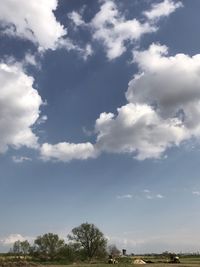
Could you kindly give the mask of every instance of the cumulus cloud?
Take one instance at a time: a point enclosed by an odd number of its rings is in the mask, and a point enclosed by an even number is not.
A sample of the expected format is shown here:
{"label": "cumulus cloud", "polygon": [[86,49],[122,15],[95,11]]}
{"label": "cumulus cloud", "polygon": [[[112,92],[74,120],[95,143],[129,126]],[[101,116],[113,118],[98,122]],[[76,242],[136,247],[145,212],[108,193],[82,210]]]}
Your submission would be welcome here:
{"label": "cumulus cloud", "polygon": [[24,73],[20,66],[16,65],[12,65],[1,63],[0,66],[0,85],[1,83],[0,92],[0,154],[7,150],[8,146],[12,146],[14,148],[19,148],[22,146],[26,146],[32,148],[38,148],[38,138],[33,132],[31,128],[39,117],[39,109],[42,104],[42,100],[39,95],[37,90],[33,88],[34,79],[30,76]]}
{"label": "cumulus cloud", "polygon": [[199,104],[200,102],[200,77],[199,73],[200,69],[200,55],[191,56],[183,54],[178,54],[174,56],[168,56],[168,50],[166,46],[162,46],[158,44],[152,44],[147,51],[137,52],[134,53],[135,62],[138,64],[141,75],[137,76],[129,83],[129,87],[126,95],[129,102],[136,103],[145,103],[153,107],[157,114],[159,114],[163,119],[170,118],[177,118],[185,128],[185,133],[188,129],[190,134],[199,135],[199,123],[197,117],[199,116],[200,108]]}
{"label": "cumulus cloud", "polygon": [[160,18],[165,16],[169,16],[172,13],[178,8],[182,7],[184,5],[179,1],[175,2],[171,0],[164,0],[164,1],[159,3],[153,4],[151,10],[147,11],[144,12],[144,15],[150,20],[156,20]]}
{"label": "cumulus cloud", "polygon": [[0,242],[4,245],[11,245],[15,243],[17,241],[23,241],[27,240],[31,241],[33,238],[25,236],[25,237],[20,234],[10,234],[10,235],[0,240]]}
{"label": "cumulus cloud", "polygon": [[0,15],[1,27],[3,27],[4,33],[8,35],[15,36],[29,40],[39,45],[43,49],[54,49],[58,40],[65,35],[66,35],[66,31],[63,26],[57,21],[53,11],[56,10],[58,2],[57,0],[38,0],[32,1],[20,0],[16,1],[8,0],[2,0],[1,3]]}
{"label": "cumulus cloud", "polygon": [[41,156],[43,160],[54,160],[59,161],[68,162],[75,159],[82,160],[84,160],[90,158],[94,158],[97,156],[97,152],[96,152],[94,147],[90,142],[84,143],[75,144],[71,143],[63,142],[53,145],[46,143],[41,146]]}
{"label": "cumulus cloud", "polygon": [[143,12],[144,18],[142,22],[135,18],[131,19],[127,19],[118,8],[116,3],[113,0],[101,1],[100,9],[88,24],[83,19],[82,15],[76,11],[71,12],[68,17],[71,19],[75,26],[75,29],[80,26],[91,30],[93,39],[102,43],[106,51],[107,59],[112,60],[122,55],[127,49],[128,45],[133,44],[141,38],[145,34],[154,32],[158,30],[157,21],[164,16],[168,16],[172,13],[178,8],[183,5],[179,2],[175,3],[171,0],[165,0],[161,3],[152,5],[151,9],[145,12]]}
{"label": "cumulus cloud", "polygon": [[102,113],[96,122],[97,142],[98,150],[116,153],[132,153],[137,159],[142,160],[148,158],[160,158],[167,148],[180,145],[182,141],[187,140],[193,137],[200,138],[200,124],[198,119],[200,115],[200,55],[191,56],[183,54],[178,54],[174,56],[169,56],[167,47],[156,44],[152,44],[148,50],[135,52],[134,59],[139,68],[139,71],[130,82],[126,95],[129,104],[117,109],[117,115],[110,113]]}
{"label": "cumulus cloud", "polygon": [[[95,124],[95,131],[97,136],[95,144],[81,144],[87,151],[89,146],[89,153],[84,153],[84,158],[81,153],[75,152],[72,158],[81,159],[92,157],[104,152],[113,153],[128,153],[139,160],[151,158],[157,159],[161,158],[167,149],[173,146],[177,146],[190,139],[200,137],[200,123],[198,118],[200,117],[200,55],[191,56],[183,54],[169,55],[168,48],[159,44],[152,44],[147,50],[134,52],[134,60],[138,67],[138,72],[129,83],[127,93],[126,91],[127,104],[117,109],[116,114],[112,113],[101,113]],[[78,152],[80,144],[72,144],[65,143],[65,149],[61,150],[63,144],[59,145],[49,146],[56,149],[51,151],[59,160],[61,155],[57,152],[63,150],[61,160],[65,158],[65,150],[69,153],[69,147],[76,147]],[[162,198],[162,194],[158,194],[156,198]],[[72,159],[68,155],[66,161]]]}
{"label": "cumulus cloud", "polygon": [[[36,44],[40,53],[42,53],[48,49],[54,50],[59,48],[64,49],[68,51],[75,51],[85,60],[94,53],[90,44],[86,44],[85,46],[81,47],[75,42],[70,39],[67,35],[67,30],[56,18],[54,14],[58,4],[58,0],[39,0],[31,1],[21,0],[17,1],[9,0],[4,0],[1,2],[0,17],[0,32],[6,35],[16,37],[23,39],[28,40]],[[33,54],[26,53],[24,61],[24,65],[31,64],[35,66],[39,66]],[[70,17],[78,26],[81,23],[78,14],[72,12]]]}
{"label": "cumulus cloud", "polygon": [[186,134],[183,128],[180,124],[179,120],[170,118],[164,121],[160,117],[152,107],[146,104],[138,104],[128,103],[128,104],[118,109],[118,113],[115,117],[114,114],[102,113],[96,122],[97,140],[97,146],[100,151],[105,151],[115,153],[132,153],[137,159],[142,160],[149,158],[159,158],[164,151],[173,144],[179,144]]}
{"label": "cumulus cloud", "polygon": [[101,6],[99,12],[95,15],[90,24],[90,25],[94,32],[93,37],[96,40],[102,41],[104,46],[105,46],[108,59],[111,60],[122,55],[126,51],[126,47],[125,42],[130,41],[128,42],[133,42],[139,39],[143,34],[155,31],[157,29],[148,23],[140,23],[137,19],[127,20],[118,10],[116,4],[112,1],[105,1]]}

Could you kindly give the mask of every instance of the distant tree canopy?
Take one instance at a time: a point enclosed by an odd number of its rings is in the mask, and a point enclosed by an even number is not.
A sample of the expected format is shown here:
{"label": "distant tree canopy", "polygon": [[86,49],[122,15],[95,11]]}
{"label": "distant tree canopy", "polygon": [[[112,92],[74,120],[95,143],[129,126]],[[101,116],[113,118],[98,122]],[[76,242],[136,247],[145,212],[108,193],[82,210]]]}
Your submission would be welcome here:
{"label": "distant tree canopy", "polygon": [[13,247],[11,251],[15,254],[20,255],[27,255],[30,251],[30,247],[31,247],[28,241],[27,240],[23,241],[17,240],[19,241],[14,242]]}
{"label": "distant tree canopy", "polygon": [[70,242],[66,243],[56,234],[51,233],[47,233],[43,235],[38,236],[34,241],[31,246],[28,241],[19,241],[19,240],[14,243],[10,253],[14,254],[18,256],[24,255],[22,256],[30,255],[32,259],[44,261],[50,261],[48,260],[57,261],[63,261],[67,263],[71,263],[77,261],[90,260],[94,258],[104,258],[107,254],[107,241],[102,232],[93,224],[84,223],[79,226],[74,228],[73,228],[71,233],[68,237]]}
{"label": "distant tree canopy", "polygon": [[116,257],[118,257],[120,255],[120,251],[117,247],[116,245],[112,244],[108,246],[108,253],[113,256]]}
{"label": "distant tree canopy", "polygon": [[68,236],[69,240],[75,242],[80,245],[85,253],[86,257],[91,260],[92,258],[101,256],[105,255],[106,251],[107,240],[106,239],[103,234],[94,224],[84,223],[79,226],[72,229],[72,233]]}
{"label": "distant tree canopy", "polygon": [[40,255],[47,256],[51,259],[53,259],[59,252],[62,247],[64,247],[64,240],[59,238],[58,234],[48,233],[41,236],[38,236],[34,242],[34,251]]}

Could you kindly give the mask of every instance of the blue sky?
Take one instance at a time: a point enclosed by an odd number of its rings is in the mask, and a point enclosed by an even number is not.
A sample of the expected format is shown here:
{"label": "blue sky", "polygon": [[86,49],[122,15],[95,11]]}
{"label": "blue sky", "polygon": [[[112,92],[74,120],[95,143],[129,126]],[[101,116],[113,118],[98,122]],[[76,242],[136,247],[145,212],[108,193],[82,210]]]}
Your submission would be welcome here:
{"label": "blue sky", "polygon": [[14,241],[27,239],[31,241],[38,235],[49,232],[58,233],[62,238],[66,238],[71,229],[86,221],[96,224],[103,231],[110,243],[134,253],[173,251],[193,252],[199,250],[200,236],[199,225],[200,183],[199,179],[200,99],[200,72],[199,1],[147,0],[135,0],[115,1],[109,0],[93,1],[75,0],[21,1],[2,0],[0,14],[0,30],[1,34],[0,51],[0,157],[1,175],[0,199],[1,215],[0,250],[7,251]]}

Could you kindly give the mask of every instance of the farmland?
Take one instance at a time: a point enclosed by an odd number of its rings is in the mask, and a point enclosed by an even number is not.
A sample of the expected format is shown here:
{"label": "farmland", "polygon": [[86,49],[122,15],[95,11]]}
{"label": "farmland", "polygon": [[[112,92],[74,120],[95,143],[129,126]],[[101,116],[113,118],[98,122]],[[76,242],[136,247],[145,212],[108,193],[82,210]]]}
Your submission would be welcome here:
{"label": "farmland", "polygon": [[[27,260],[21,258],[17,259],[13,257],[1,256],[0,259],[0,266],[5,267],[44,267],[42,266],[49,267],[65,267],[63,266],[70,267],[107,267],[111,265],[107,263],[80,263],[75,262],[72,264],[61,263],[51,262],[37,262],[33,261],[29,258],[25,259]],[[127,257],[127,262],[123,261],[118,263],[119,264],[115,264],[116,267],[127,267],[142,266],[139,264],[133,264],[134,259],[139,258],[141,258],[145,260],[150,260],[154,262],[155,263],[150,263],[145,265],[145,266],[150,267],[182,267],[193,267],[200,266],[200,257],[198,256],[189,256],[180,258],[181,263],[177,264],[170,264],[166,262],[163,258],[148,256],[137,256],[133,257]]]}

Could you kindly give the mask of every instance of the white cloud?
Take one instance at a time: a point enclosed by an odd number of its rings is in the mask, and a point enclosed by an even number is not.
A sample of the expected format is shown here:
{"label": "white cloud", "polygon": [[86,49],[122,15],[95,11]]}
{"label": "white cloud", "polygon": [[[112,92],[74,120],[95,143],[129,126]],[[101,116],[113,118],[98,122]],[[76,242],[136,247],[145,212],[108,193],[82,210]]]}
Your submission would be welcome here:
{"label": "white cloud", "polygon": [[80,50],[80,53],[85,61],[86,60],[87,60],[89,56],[93,55],[94,52],[92,46],[89,44],[87,44],[84,49],[83,47],[81,52]]}
{"label": "white cloud", "polygon": [[150,193],[150,190],[148,189],[144,189],[143,192],[146,193]]}
{"label": "white cloud", "polygon": [[165,197],[161,194],[157,194],[156,197],[156,198],[161,199]]}
{"label": "white cloud", "polygon": [[[42,147],[47,149],[47,159],[50,152],[50,158],[54,157],[64,161],[68,161],[74,158],[79,159],[84,159],[96,156],[102,152],[115,153],[129,153],[139,160],[151,158],[160,159],[167,149],[173,146],[178,146],[184,141],[194,138],[200,139],[200,122],[198,118],[200,117],[200,55],[191,56],[183,54],[178,54],[171,57],[168,53],[168,47],[157,44],[152,44],[147,51],[138,51],[134,52],[134,59],[138,66],[139,71],[129,83],[128,89],[126,95],[128,103],[117,109],[117,114],[103,112],[96,121],[95,127],[95,131],[97,135],[96,143],[93,145],[89,143],[83,144],[73,144],[63,143],[53,146],[49,145]],[[73,152],[76,150],[79,151],[81,145],[81,149],[88,151],[86,153]],[[156,198],[162,198],[162,194],[157,194]]]}
{"label": "white cloud", "polygon": [[28,157],[22,156],[13,156],[12,159],[15,163],[21,163],[25,161],[32,161],[32,159]]}
{"label": "white cloud", "polygon": [[94,134],[93,131],[88,129],[84,126],[83,125],[82,130],[84,134],[84,135],[89,137],[93,135]]}
{"label": "white cloud", "polygon": [[154,26],[149,24],[148,22],[144,23],[140,23],[137,19],[127,20],[125,18],[118,10],[116,4],[112,1],[109,0],[104,2],[101,6],[99,12],[95,15],[90,24],[90,26],[93,30],[94,34],[93,33],[93,38],[97,40],[102,41],[104,46],[105,46],[108,59],[111,60],[120,56],[126,51],[126,47],[125,42],[130,41],[128,42],[133,42],[139,39],[143,34],[152,32],[156,30]]}
{"label": "white cloud", "polygon": [[151,194],[150,196],[149,192],[150,193],[149,191],[148,195],[144,196],[148,199],[161,199],[165,197],[161,194]]}
{"label": "white cloud", "polygon": [[78,52],[79,55],[85,60],[87,60],[89,56],[91,56],[93,54],[93,50],[91,45],[90,44],[86,44],[85,47],[81,47],[78,45],[72,42],[72,40],[68,38],[63,38],[59,40],[57,44],[57,48],[66,49],[68,51],[73,51],[73,50],[77,52]]}
{"label": "white cloud", "polygon": [[129,103],[117,109],[117,115],[110,113],[102,113],[96,122],[97,142],[96,146],[101,151],[105,151],[115,153],[132,153],[138,160],[143,160],[147,158],[160,158],[167,148],[180,145],[184,141],[194,137],[200,138],[200,124],[199,120],[200,112],[200,55],[191,56],[183,54],[178,54],[174,56],[169,56],[167,47],[156,44],[152,44],[148,50],[134,53],[134,59],[139,68],[139,72],[130,82],[126,96]]}
{"label": "white cloud", "polygon": [[16,65],[10,65],[2,63],[0,65],[0,85],[1,83],[0,92],[0,154],[7,150],[8,146],[12,146],[14,148],[18,148],[22,146],[26,146],[32,148],[38,148],[37,137],[33,132],[31,128],[39,117],[39,109],[42,103],[42,100],[37,91],[33,86],[34,79],[30,76],[24,73],[20,66]]}
{"label": "white cloud", "polygon": [[148,158],[159,158],[164,151],[173,144],[173,145],[177,145],[185,138],[185,132],[178,120],[172,119],[162,120],[156,112],[151,106],[144,104],[136,104],[130,103],[118,109],[118,115],[102,113],[96,123],[97,141],[96,145],[100,151],[105,151],[115,153],[132,153],[137,159],[142,160]]}
{"label": "white cloud", "polygon": [[36,43],[43,49],[55,49],[57,41],[66,34],[66,31],[62,25],[57,21],[53,11],[56,10],[58,2],[57,0],[36,0],[32,1],[22,0],[15,1],[11,0],[1,0],[0,19],[1,23],[4,27],[4,33],[26,39],[30,40]]}
{"label": "white cloud", "polygon": [[82,17],[78,12],[74,11],[70,13],[69,13],[68,17],[72,20],[75,25],[76,26],[85,25],[85,23],[83,19],[82,18]]}
{"label": "white cloud", "polygon": [[136,103],[145,103],[150,106],[154,105],[154,109],[163,119],[170,118],[178,118],[183,126],[185,127],[185,131],[188,130],[190,134],[199,135],[200,131],[200,124],[197,118],[200,114],[200,89],[200,55],[198,54],[192,57],[184,54],[178,54],[174,56],[168,56],[168,50],[166,46],[162,46],[158,44],[152,44],[147,51],[137,52],[134,53],[135,62],[139,65],[141,76],[135,76],[133,80],[129,83],[129,87],[126,95],[129,102]]}
{"label": "white cloud", "polygon": [[20,234],[10,234],[10,235],[0,240],[0,242],[4,245],[11,245],[15,243],[17,241],[26,241],[24,240],[32,241],[33,239],[32,237],[24,236],[23,236]]}
{"label": "white cloud", "polygon": [[165,16],[169,16],[172,13],[178,8],[182,7],[184,5],[179,1],[177,1],[175,2],[171,0],[164,0],[164,1],[159,3],[153,4],[151,10],[147,11],[144,12],[144,15],[150,20],[156,20],[160,18]]}
{"label": "white cloud", "polygon": [[63,142],[53,145],[46,143],[42,145],[41,150],[41,156],[43,160],[54,160],[59,161],[68,162],[75,159],[82,160],[84,160],[90,158],[94,158],[97,156],[97,152],[95,150],[94,146],[90,143],[82,143],[76,144]]}
{"label": "white cloud", "polygon": [[124,195],[119,195],[118,194],[117,199],[131,199],[134,197],[130,194],[126,194]]}
{"label": "white cloud", "polygon": [[28,65],[37,66],[38,64],[34,55],[29,53],[28,52],[25,56],[24,61],[24,65]]}
{"label": "white cloud", "polygon": [[92,39],[102,42],[103,45],[106,51],[107,59],[112,60],[122,55],[127,49],[127,45],[133,44],[141,38],[145,34],[154,32],[158,30],[157,21],[164,16],[168,16],[172,13],[178,8],[182,6],[181,2],[174,3],[172,0],[165,0],[161,3],[152,5],[151,9],[145,12],[143,12],[144,16],[143,22],[140,22],[137,18],[130,19],[126,19],[124,15],[121,13],[116,4],[114,0],[110,0],[106,1],[99,1],[101,4],[100,9],[89,23],[86,23],[83,19],[82,15],[76,11],[71,12],[68,17],[72,20],[74,24],[76,29],[81,26],[90,29],[92,32]]}
{"label": "white cloud", "polygon": [[37,121],[36,124],[39,125],[40,125],[46,122],[48,118],[46,115],[41,116]]}

